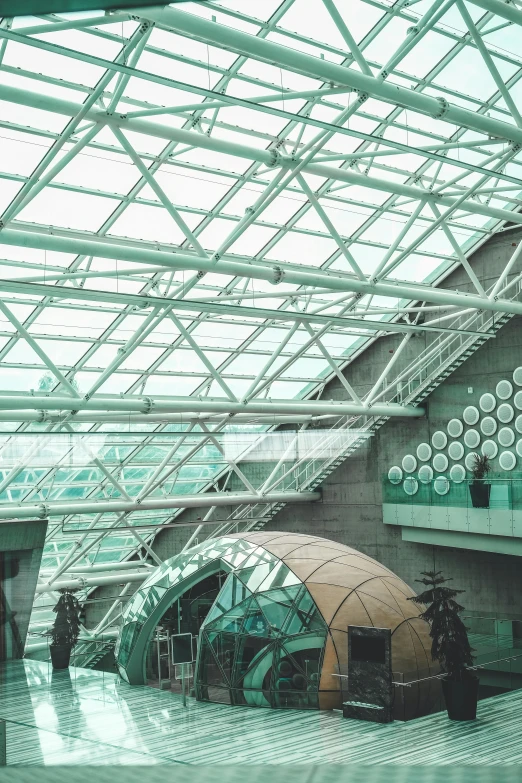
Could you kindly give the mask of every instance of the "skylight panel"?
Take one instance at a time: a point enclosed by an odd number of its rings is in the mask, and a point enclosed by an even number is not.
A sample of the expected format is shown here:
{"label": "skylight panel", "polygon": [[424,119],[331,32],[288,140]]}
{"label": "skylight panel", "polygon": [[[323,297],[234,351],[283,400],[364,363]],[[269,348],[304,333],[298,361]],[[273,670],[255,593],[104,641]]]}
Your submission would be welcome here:
{"label": "skylight panel", "polygon": [[3,60],[5,65],[32,71],[59,79],[66,75],[69,80],[91,87],[95,85],[104,74],[104,69],[99,66],[68,57],[66,53],[60,54],[45,50],[45,43],[40,47],[35,47],[9,40]]}
{"label": "skylight panel", "polygon": [[266,255],[267,259],[278,260],[303,265],[320,267],[336,249],[337,245],[334,240],[330,238],[298,234],[293,232],[283,236],[271,250]]}
{"label": "skylight panel", "polygon": [[68,191],[68,192],[53,188],[45,188],[37,196],[22,209],[18,216],[20,220],[45,225],[53,225],[80,230],[96,231],[101,223],[107,219],[115,207],[111,201],[82,193]]}

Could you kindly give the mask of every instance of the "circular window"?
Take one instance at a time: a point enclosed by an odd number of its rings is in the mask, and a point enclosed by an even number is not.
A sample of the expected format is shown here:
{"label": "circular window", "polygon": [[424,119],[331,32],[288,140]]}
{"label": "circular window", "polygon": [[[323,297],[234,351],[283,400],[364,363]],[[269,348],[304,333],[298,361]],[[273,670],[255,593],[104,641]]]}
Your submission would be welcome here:
{"label": "circular window", "polygon": [[433,461],[432,460],[434,470],[439,473],[443,472],[447,469],[448,465],[448,460],[445,454],[439,453],[434,456]]}
{"label": "circular window", "polygon": [[478,422],[479,418],[479,410],[474,406],[469,406],[464,409],[463,416],[464,422],[469,426],[473,426]]}
{"label": "circular window", "polygon": [[480,407],[483,412],[488,413],[492,412],[495,408],[496,404],[496,400],[493,394],[489,393],[484,393],[480,398],[479,403]]}
{"label": "circular window", "polygon": [[480,436],[478,431],[474,429],[470,429],[465,433],[464,440],[466,446],[472,449],[477,448],[480,442]]}
{"label": "circular window", "polygon": [[522,386],[522,367],[518,367],[514,370],[513,375],[513,379],[514,383],[518,386]]}
{"label": "circular window", "polygon": [[516,465],[516,457],[512,451],[503,451],[500,455],[499,460],[499,464],[502,470],[507,471],[513,470]]}
{"label": "circular window", "polygon": [[513,392],[513,387],[510,381],[506,380],[501,380],[496,387],[496,396],[502,400],[506,400],[510,398]]}
{"label": "circular window", "polygon": [[476,454],[475,452],[471,452],[469,453],[468,453],[465,459],[465,465],[467,469],[467,470],[472,471],[475,463],[475,458]]}
{"label": "circular window", "polygon": [[502,403],[497,410],[497,416],[500,422],[505,423],[509,423],[513,419],[514,415],[514,410],[511,405],[506,403]]}
{"label": "circular window", "polygon": [[418,478],[421,483],[426,484],[430,482],[433,478],[433,468],[429,465],[422,465],[418,472]]}
{"label": "circular window", "polygon": [[407,473],[412,473],[416,470],[417,462],[416,458],[412,455],[404,455],[402,462],[402,466],[403,470]]}
{"label": "circular window", "polygon": [[461,464],[457,464],[452,466],[450,473],[450,479],[455,483],[461,483],[466,478],[466,473],[464,468]]}
{"label": "circular window", "polygon": [[516,444],[516,451],[519,457],[522,457],[522,439],[519,439]]}
{"label": "circular window", "polygon": [[442,495],[447,494],[450,488],[450,484],[448,480],[445,476],[438,476],[434,482],[434,489],[437,494]]}
{"label": "circular window", "polygon": [[518,433],[522,433],[522,415],[518,415],[515,421],[515,429],[516,429]]}
{"label": "circular window", "polygon": [[431,446],[427,443],[421,443],[417,448],[417,458],[422,462],[426,462],[430,459],[432,454],[432,450]]}
{"label": "circular window", "polygon": [[447,434],[443,431],[436,431],[432,437],[432,443],[434,448],[438,450],[444,449],[447,444]]}
{"label": "circular window", "polygon": [[517,391],[515,394],[514,399],[514,403],[515,407],[519,410],[522,410],[522,391]]}
{"label": "circular window", "polygon": [[482,445],[481,450],[483,455],[487,456],[491,459],[494,459],[497,455],[498,451],[498,447],[496,443],[492,440],[486,440]]}
{"label": "circular window", "polygon": [[407,495],[414,495],[418,490],[418,484],[417,480],[413,477],[409,476],[404,480],[403,485],[404,490]]}
{"label": "circular window", "polygon": [[507,427],[502,427],[498,433],[498,441],[501,446],[506,448],[511,446],[515,439],[515,434],[513,430]]}
{"label": "circular window", "polygon": [[458,419],[455,418],[450,420],[447,426],[447,430],[449,435],[453,438],[457,438],[462,434],[463,430],[463,426],[462,422]]}
{"label": "circular window", "polygon": [[482,433],[488,437],[490,437],[496,432],[497,428],[497,422],[492,416],[487,416],[482,419],[480,426]]}
{"label": "circular window", "polygon": [[458,461],[463,457],[464,451],[464,447],[459,441],[455,441],[449,444],[448,451],[450,458],[454,461]]}
{"label": "circular window", "polygon": [[402,481],[403,473],[402,469],[398,466],[394,466],[389,469],[388,476],[389,481],[393,484],[398,484]]}

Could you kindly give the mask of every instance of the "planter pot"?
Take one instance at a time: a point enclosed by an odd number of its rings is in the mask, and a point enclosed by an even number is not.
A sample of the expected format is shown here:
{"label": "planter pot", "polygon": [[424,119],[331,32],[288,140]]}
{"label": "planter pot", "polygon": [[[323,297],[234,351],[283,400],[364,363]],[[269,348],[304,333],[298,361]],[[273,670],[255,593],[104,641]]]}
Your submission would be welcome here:
{"label": "planter pot", "polygon": [[491,484],[474,482],[469,485],[469,489],[473,508],[489,508],[490,498]]}
{"label": "planter pot", "polygon": [[479,678],[474,676],[458,681],[442,679],[442,687],[448,715],[451,720],[459,720],[464,721],[476,719],[476,714],[478,698]]}
{"label": "planter pot", "polygon": [[66,669],[69,667],[71,651],[71,647],[68,645],[50,645],[51,661],[52,661],[53,669]]}

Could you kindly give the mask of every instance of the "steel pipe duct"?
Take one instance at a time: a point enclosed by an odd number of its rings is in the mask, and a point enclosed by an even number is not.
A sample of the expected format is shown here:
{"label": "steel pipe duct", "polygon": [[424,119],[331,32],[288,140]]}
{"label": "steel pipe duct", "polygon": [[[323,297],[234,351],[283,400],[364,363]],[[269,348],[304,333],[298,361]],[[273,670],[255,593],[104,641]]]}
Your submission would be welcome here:
{"label": "steel pipe duct", "polygon": [[56,580],[50,584],[42,583],[37,585],[36,590],[36,594],[48,593],[50,590],[57,591],[61,589],[70,589],[77,590],[97,587],[101,586],[137,582],[141,582],[151,574],[148,568],[146,571],[135,571],[110,575],[101,575],[89,577],[74,577]]}
{"label": "steel pipe duct", "polygon": [[96,395],[90,399],[48,395],[6,396],[0,396],[0,411],[9,410],[34,410],[101,411],[108,410],[121,413],[126,411],[145,414],[152,413],[193,412],[234,414],[241,413],[285,415],[292,414],[360,415],[417,418],[424,416],[424,409],[394,404],[376,404],[370,407],[365,405],[351,402],[327,402],[278,400],[264,401],[255,400],[245,403],[205,398],[156,398],[129,396],[112,397]]}
{"label": "steel pipe duct", "polygon": [[[247,504],[300,503],[318,501],[321,496],[319,492],[305,492],[289,491],[287,492],[272,492],[264,495],[251,493],[205,493],[197,495],[183,495],[142,500],[138,502],[118,500],[83,501],[63,503],[52,502],[50,503],[17,505],[13,503],[0,507],[0,519],[18,519],[37,518],[44,519],[54,516],[69,516],[77,514],[97,514],[103,512],[126,513],[149,510],[155,511],[182,508],[206,508],[216,506],[231,506]],[[85,534],[86,530],[79,530],[78,535]],[[96,528],[92,528],[92,534],[96,534]],[[119,532],[116,526],[113,531]]]}
{"label": "steel pipe duct", "polygon": [[[327,288],[333,291],[350,292],[415,300],[427,301],[437,304],[522,314],[522,303],[441,289],[402,282],[376,282],[334,275],[320,270],[312,271],[287,264],[277,264],[253,263],[215,258],[206,259],[183,253],[128,246],[92,238],[82,239],[7,228],[0,231],[0,244],[119,260],[166,267],[170,269],[199,271],[264,280],[277,284],[284,279],[287,283],[303,286]],[[3,290],[21,292],[26,284],[6,281],[0,285]],[[53,287],[53,295],[67,297],[68,291],[74,299],[74,289],[62,289]],[[501,219],[522,222],[522,214],[506,212]],[[402,193],[406,187],[388,183],[388,190]],[[416,192],[414,198],[424,199],[426,192],[413,188]],[[364,187],[373,187],[368,178],[364,177]],[[149,297],[152,306],[158,306],[158,300]],[[163,300],[160,306],[169,306],[170,300]],[[93,299],[97,296],[97,292],[92,292]],[[299,320],[299,313],[294,318]],[[387,328],[384,322],[382,328]]]}

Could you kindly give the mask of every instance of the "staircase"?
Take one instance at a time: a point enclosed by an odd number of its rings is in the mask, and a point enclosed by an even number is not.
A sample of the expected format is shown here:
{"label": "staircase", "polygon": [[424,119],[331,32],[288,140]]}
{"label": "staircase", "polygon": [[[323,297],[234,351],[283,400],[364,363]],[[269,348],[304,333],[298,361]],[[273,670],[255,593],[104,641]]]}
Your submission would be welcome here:
{"label": "staircase", "polygon": [[[476,334],[468,335],[463,332],[449,335],[442,334],[435,338],[425,350],[390,382],[375,396],[373,402],[386,402],[418,406],[441,384],[486,342],[498,332],[514,315],[506,313],[493,313],[489,311],[476,311],[471,314],[462,314],[449,323],[451,329],[472,330]],[[330,458],[314,457],[313,453],[309,453],[295,464],[290,471],[286,467],[266,491],[273,491],[277,489],[309,491],[316,490],[336,468],[361,447],[390,418],[385,416],[373,417],[359,415],[350,419],[340,418],[325,434],[324,439],[317,444],[316,451],[322,452],[326,449],[335,453]],[[256,506],[241,506],[236,509],[226,524],[212,535],[221,535],[235,531],[245,532],[262,529],[268,520],[274,516],[284,507],[284,503],[270,505],[261,503]],[[512,300],[522,301],[522,280],[516,284]],[[248,515],[255,517],[263,516],[264,521],[248,522]],[[353,438],[345,437],[350,430],[354,432]]]}
{"label": "staircase", "polygon": [[78,644],[73,653],[72,665],[79,667],[92,669],[104,658],[107,653],[114,650],[116,638],[109,638],[111,639],[88,641]]}

